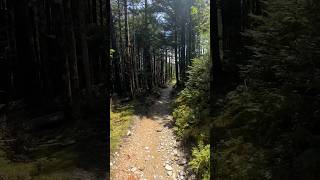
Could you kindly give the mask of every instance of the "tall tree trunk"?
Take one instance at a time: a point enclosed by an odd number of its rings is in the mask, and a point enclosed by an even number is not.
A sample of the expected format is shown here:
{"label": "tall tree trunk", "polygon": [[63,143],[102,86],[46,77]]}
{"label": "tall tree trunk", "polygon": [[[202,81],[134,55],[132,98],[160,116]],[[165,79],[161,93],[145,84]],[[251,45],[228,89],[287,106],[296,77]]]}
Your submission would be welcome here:
{"label": "tall tree trunk", "polygon": [[178,38],[177,31],[177,27],[175,27],[175,35],[174,33],[175,41],[174,47],[175,55],[175,71],[176,79],[176,83],[179,87],[180,83],[179,78],[179,70],[178,65],[179,67],[178,62],[178,51],[177,53],[178,49],[177,45],[178,43]]}
{"label": "tall tree trunk", "polygon": [[[107,82],[105,83],[110,84],[110,71],[111,66],[110,55],[110,38],[111,40],[110,31],[112,30],[108,29],[106,32],[106,46],[107,44],[106,51],[106,62],[107,68],[106,66]],[[106,0],[106,23],[108,28],[112,27],[111,24],[112,23],[111,18],[111,11],[110,0]],[[108,103],[105,104],[107,104],[105,108],[106,110],[106,117],[109,117],[110,119],[110,90],[107,86],[106,93],[106,99]],[[110,143],[104,143],[102,144],[107,144],[106,150],[108,151],[105,153],[103,153],[107,156],[105,158],[107,163],[109,164],[110,160],[110,156],[106,155],[109,154],[110,154]],[[108,122],[102,121],[102,126],[100,127],[105,127],[102,129],[106,129],[110,128],[110,121],[106,121]],[[104,141],[102,142],[109,142],[107,141],[110,140],[105,137],[110,137],[110,131],[105,131],[105,130],[102,132],[107,132],[105,136],[103,138]],[[110,172],[110,166],[107,166],[106,172]],[[106,177],[110,177],[108,173]]]}
{"label": "tall tree trunk", "polygon": [[72,9],[76,9],[78,7],[70,0],[68,0],[66,6],[66,17],[68,26],[67,27],[66,31],[67,36],[66,37],[68,42],[70,42],[69,53],[69,60],[71,85],[72,93],[72,97],[71,101],[73,108],[76,114],[80,109],[79,108],[79,101],[78,103],[79,95],[79,82],[78,65],[77,58],[78,60],[77,53],[77,46],[74,23],[72,16],[72,12],[71,14]]}
{"label": "tall tree trunk", "polygon": [[212,16],[211,20],[210,18],[210,23],[212,27],[212,31],[210,33],[210,56],[212,64],[211,66],[211,70],[210,75],[211,73],[210,80],[210,99],[212,104],[214,101],[214,97],[217,92],[218,86],[218,82],[221,80],[220,77],[222,69],[221,65],[220,52],[219,30],[218,15],[218,0],[211,2],[210,4],[210,8]]}
{"label": "tall tree trunk", "polygon": [[79,12],[80,34],[82,54],[82,60],[84,72],[86,89],[86,95],[89,105],[92,106],[93,104],[92,99],[93,101],[92,88],[91,77],[90,66],[88,50],[87,37],[86,32],[87,32],[86,28],[85,15],[84,17],[85,10],[84,6],[85,4],[85,0],[80,0],[79,5]]}
{"label": "tall tree trunk", "polygon": [[[136,92],[139,88],[139,83],[138,74],[137,74],[138,72],[137,61],[138,60],[139,63],[139,59],[138,58],[137,60],[136,48],[136,36],[135,27],[133,23],[132,33],[133,32],[132,54],[133,68],[134,83],[136,90]],[[135,21],[135,16],[136,15],[132,14],[132,19],[134,23]],[[133,11],[135,10],[135,6],[133,1],[132,3]],[[139,57],[139,54],[138,55]]]}
{"label": "tall tree trunk", "polygon": [[125,73],[125,61],[123,57],[123,46],[122,31],[121,18],[122,16],[121,11],[120,0],[117,1],[118,9],[118,13],[119,19],[118,19],[119,37],[119,45],[118,52],[119,50],[118,56],[119,54],[119,71],[121,87],[122,91],[128,92],[126,91],[129,89],[126,89],[127,85],[122,83],[125,83],[125,76],[122,75]]}
{"label": "tall tree trunk", "polygon": [[134,96],[134,92],[132,71],[132,64],[131,57],[133,57],[129,55],[130,53],[129,38],[129,34],[128,17],[128,5],[127,0],[124,0],[124,8],[125,26],[125,55],[126,73],[126,80],[128,81],[127,83],[129,87],[128,87],[130,91],[130,95],[133,96]]}
{"label": "tall tree trunk", "polygon": [[103,13],[103,7],[102,0],[99,0],[99,6],[100,20],[100,26],[103,26],[103,16],[104,18]]}
{"label": "tall tree trunk", "polygon": [[[174,58],[171,55],[169,56],[169,64],[170,66],[169,67],[170,67],[170,81],[173,79],[173,62],[172,59]],[[172,52],[172,51],[171,51]],[[171,53],[170,54],[171,54]]]}
{"label": "tall tree trunk", "polygon": [[[217,94],[218,83],[221,79],[221,67],[220,52],[219,33],[218,12],[218,0],[215,0],[210,3],[210,9],[211,13],[210,24],[212,28],[212,31],[210,31],[210,57],[211,61],[210,78],[210,98],[210,112],[213,113],[214,111],[215,97]],[[216,144],[217,134],[212,131],[214,133],[212,133],[210,138],[212,143],[210,147],[211,147],[211,153],[216,152]],[[213,167],[211,171],[211,177],[216,177],[217,170],[216,159],[214,159],[214,156],[210,156],[212,157],[211,162],[213,162]]]}
{"label": "tall tree trunk", "polygon": [[96,0],[92,0],[92,20],[94,24],[97,24],[97,5]]}
{"label": "tall tree trunk", "polygon": [[151,66],[151,59],[149,43],[148,23],[148,4],[148,0],[145,0],[145,7],[144,28],[145,32],[144,45],[144,59],[145,75],[144,75],[146,79],[147,83],[147,90],[150,91],[152,90],[153,86]]}
{"label": "tall tree trunk", "polygon": [[168,50],[169,49],[165,48],[165,66],[164,64],[165,68],[165,84],[168,80],[169,75],[168,64]]}
{"label": "tall tree trunk", "polygon": [[27,102],[27,103],[35,105],[36,101],[35,97],[39,95],[37,91],[38,91],[36,79],[36,74],[37,70],[35,69],[34,54],[32,42],[32,36],[31,29],[29,21],[29,17],[28,4],[27,0],[15,0],[13,6],[14,10],[15,22],[15,31],[17,50],[17,54],[18,64],[16,74],[17,72],[17,87],[19,98],[25,97]]}
{"label": "tall tree trunk", "polygon": [[180,50],[181,56],[180,61],[181,77],[181,83],[184,84],[186,79],[185,69],[186,65],[185,50],[185,25],[184,20],[181,25],[181,45]]}

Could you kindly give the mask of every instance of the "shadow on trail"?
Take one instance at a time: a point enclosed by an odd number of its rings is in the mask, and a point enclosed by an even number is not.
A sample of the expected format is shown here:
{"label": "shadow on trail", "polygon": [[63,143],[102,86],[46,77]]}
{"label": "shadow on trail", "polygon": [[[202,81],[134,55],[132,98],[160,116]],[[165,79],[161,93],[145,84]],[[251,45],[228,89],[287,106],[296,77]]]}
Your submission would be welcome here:
{"label": "shadow on trail", "polygon": [[[138,116],[141,120],[144,117],[154,120],[158,120],[162,119],[167,120],[171,120],[172,118],[170,117],[171,111],[170,112],[171,106],[171,98],[172,86],[167,86],[169,87],[164,87],[160,89],[160,96],[158,97],[152,96],[154,95],[149,95],[141,96],[137,98],[137,102],[134,106],[133,108],[134,112],[134,115]],[[172,127],[172,125],[169,126]]]}

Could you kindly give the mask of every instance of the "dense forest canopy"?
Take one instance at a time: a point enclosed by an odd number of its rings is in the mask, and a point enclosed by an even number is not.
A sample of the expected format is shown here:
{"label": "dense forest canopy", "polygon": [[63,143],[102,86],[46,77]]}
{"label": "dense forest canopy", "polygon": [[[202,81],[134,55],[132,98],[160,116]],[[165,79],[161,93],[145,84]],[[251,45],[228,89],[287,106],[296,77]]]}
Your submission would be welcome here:
{"label": "dense forest canopy", "polygon": [[143,91],[150,90],[159,85],[163,85],[171,79],[175,78],[179,84],[183,84],[186,78],[186,72],[187,66],[191,64],[191,59],[197,55],[200,55],[205,47],[201,44],[200,33],[196,30],[196,26],[192,15],[191,8],[195,2],[193,1],[160,1],[111,1],[112,6],[113,32],[112,47],[113,51],[112,66],[113,91],[119,94],[133,97]]}

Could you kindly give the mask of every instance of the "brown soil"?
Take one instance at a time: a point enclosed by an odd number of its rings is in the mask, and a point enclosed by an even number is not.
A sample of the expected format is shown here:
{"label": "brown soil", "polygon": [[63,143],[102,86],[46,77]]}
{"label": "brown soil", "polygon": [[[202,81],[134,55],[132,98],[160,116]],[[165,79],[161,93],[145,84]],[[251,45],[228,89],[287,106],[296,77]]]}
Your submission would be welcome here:
{"label": "brown soil", "polygon": [[161,90],[161,96],[149,109],[147,115],[135,116],[134,124],[128,135],[124,140],[118,152],[115,152],[111,159],[111,179],[119,180],[140,179],[144,180],[159,179],[194,179],[186,176],[186,170],[187,164],[185,155],[179,141],[178,141],[173,132],[172,119],[170,111],[170,95],[173,87],[169,87]]}

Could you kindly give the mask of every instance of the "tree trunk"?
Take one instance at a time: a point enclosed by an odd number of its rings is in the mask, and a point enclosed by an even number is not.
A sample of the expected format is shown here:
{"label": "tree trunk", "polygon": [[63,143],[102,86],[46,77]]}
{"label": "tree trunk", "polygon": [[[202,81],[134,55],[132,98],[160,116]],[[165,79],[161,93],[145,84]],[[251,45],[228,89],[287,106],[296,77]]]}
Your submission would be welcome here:
{"label": "tree trunk", "polygon": [[79,78],[78,71],[77,54],[76,39],[74,29],[74,24],[71,11],[74,8],[76,8],[74,4],[71,4],[71,0],[70,0],[66,2],[66,8],[65,13],[66,11],[66,24],[68,25],[66,29],[67,38],[67,42],[70,42],[69,49],[68,47],[69,53],[68,65],[70,69],[71,88],[72,92],[71,102],[74,106],[78,106],[79,92]]}
{"label": "tree trunk", "polygon": [[99,6],[100,20],[100,26],[103,26],[103,16],[104,18],[103,13],[103,7],[102,0],[99,0]]}
{"label": "tree trunk", "polygon": [[17,76],[17,90],[19,98],[26,98],[27,103],[32,105],[36,105],[36,98],[39,94],[37,86],[38,84],[36,81],[36,75],[37,71],[35,67],[33,46],[32,41],[33,35],[32,37],[31,29],[29,21],[28,2],[25,0],[15,0],[13,6],[14,10],[15,22],[15,32],[17,51],[17,55],[18,65],[16,70]]}
{"label": "tree trunk", "polygon": [[91,106],[92,106],[93,101],[92,103],[93,98],[92,93],[92,85],[91,80],[90,65],[88,52],[88,48],[86,30],[86,25],[84,13],[85,13],[84,2],[86,0],[80,0],[79,5],[79,16],[80,30],[81,38],[80,36],[81,42],[82,56],[82,60],[84,72],[85,80],[86,92],[86,96],[90,107]]}
{"label": "tree trunk", "polygon": [[[110,74],[111,70],[110,52],[110,38],[111,40],[110,33],[111,30],[110,30],[109,28],[106,32],[106,46],[107,44],[106,51],[106,65],[107,82],[105,83],[110,84]],[[111,11],[110,0],[106,0],[106,23],[108,28],[112,27],[111,24],[112,23],[111,18]],[[107,133],[102,135],[104,141],[102,142],[109,142],[107,141],[110,140],[105,137],[110,137],[110,131],[106,131],[104,130],[110,128],[110,121],[101,121],[102,122],[101,127],[104,127],[102,132],[107,132]],[[110,90],[107,85],[106,94],[106,101],[107,101],[105,109],[106,109],[106,117],[110,118]],[[105,143],[103,144],[107,144],[106,151],[105,156],[106,162],[110,162],[110,156],[106,155],[109,154],[110,154],[110,143]],[[106,169],[106,172],[110,172],[109,169]],[[110,177],[108,173],[106,177]]]}
{"label": "tree trunk", "polygon": [[181,25],[181,45],[180,50],[181,56],[180,61],[181,77],[181,83],[184,84],[186,79],[185,68],[186,64],[185,51],[185,24],[183,20],[183,23]]}
{"label": "tree trunk", "polygon": [[218,6],[217,1],[213,1],[210,5],[211,15],[212,13],[212,18],[210,19],[210,23],[212,26],[212,30],[210,36],[210,54],[212,65],[211,64],[210,81],[210,102],[214,104],[214,96],[216,95],[218,87],[218,83],[221,79],[220,80],[221,70],[222,66],[221,68],[220,50],[219,33],[218,12]]}
{"label": "tree trunk", "polygon": [[146,67],[145,70],[145,76],[147,83],[147,90],[150,91],[152,90],[153,86],[151,66],[151,59],[149,43],[148,23],[147,16],[148,18],[148,12],[147,14],[148,6],[148,2],[149,1],[145,0],[145,15],[144,20],[145,18],[144,27],[145,31],[144,46],[144,66]]}
{"label": "tree trunk", "polygon": [[94,24],[97,24],[97,5],[96,0],[92,0],[92,20]]}
{"label": "tree trunk", "polygon": [[176,83],[179,87],[180,84],[179,77],[179,72],[178,65],[179,67],[178,62],[178,51],[177,53],[178,49],[177,45],[178,43],[177,28],[175,28],[175,36],[174,34],[175,40],[174,50],[175,48],[174,52],[175,50],[175,71],[176,79]]}

